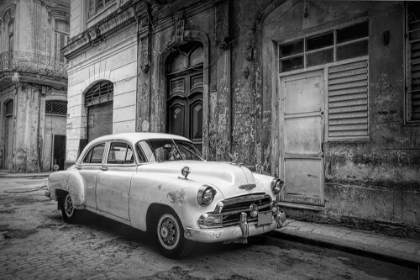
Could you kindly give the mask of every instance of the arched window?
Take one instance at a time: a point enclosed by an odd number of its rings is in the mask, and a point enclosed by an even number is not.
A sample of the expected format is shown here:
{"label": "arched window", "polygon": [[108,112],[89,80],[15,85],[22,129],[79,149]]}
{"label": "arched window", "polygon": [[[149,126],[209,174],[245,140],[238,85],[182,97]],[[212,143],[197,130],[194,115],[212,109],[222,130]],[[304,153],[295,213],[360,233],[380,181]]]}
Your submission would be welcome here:
{"label": "arched window", "polygon": [[113,86],[112,82],[108,81],[102,81],[93,86],[86,94],[85,97],[85,104],[86,106],[90,106],[102,103],[108,102],[113,100]]}

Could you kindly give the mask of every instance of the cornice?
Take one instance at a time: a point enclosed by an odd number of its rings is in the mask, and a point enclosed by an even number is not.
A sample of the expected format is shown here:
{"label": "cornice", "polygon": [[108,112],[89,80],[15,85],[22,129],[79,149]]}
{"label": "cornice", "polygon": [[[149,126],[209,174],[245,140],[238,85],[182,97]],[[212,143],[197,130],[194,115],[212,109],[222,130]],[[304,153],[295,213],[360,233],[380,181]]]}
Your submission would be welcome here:
{"label": "cornice", "polygon": [[103,40],[107,37],[130,24],[137,21],[137,19],[143,8],[145,14],[147,7],[143,0],[130,0],[118,9],[85,31],[71,38],[68,43],[63,49],[66,58],[70,59],[91,46]]}

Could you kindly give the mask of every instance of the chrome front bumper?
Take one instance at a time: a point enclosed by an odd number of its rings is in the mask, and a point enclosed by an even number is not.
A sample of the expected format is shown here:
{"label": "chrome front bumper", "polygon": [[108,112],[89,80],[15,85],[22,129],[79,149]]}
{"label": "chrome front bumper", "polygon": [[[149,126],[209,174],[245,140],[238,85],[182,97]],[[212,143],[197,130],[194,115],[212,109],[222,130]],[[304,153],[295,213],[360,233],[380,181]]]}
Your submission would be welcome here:
{"label": "chrome front bumper", "polygon": [[284,212],[280,212],[283,214],[278,214],[274,216],[271,224],[261,226],[257,226],[257,222],[248,224],[241,221],[239,225],[221,228],[203,229],[198,229],[187,227],[184,235],[186,239],[192,240],[198,242],[208,243],[223,242],[234,242],[247,243],[247,237],[252,236],[259,235],[273,230],[282,226],[286,219]]}

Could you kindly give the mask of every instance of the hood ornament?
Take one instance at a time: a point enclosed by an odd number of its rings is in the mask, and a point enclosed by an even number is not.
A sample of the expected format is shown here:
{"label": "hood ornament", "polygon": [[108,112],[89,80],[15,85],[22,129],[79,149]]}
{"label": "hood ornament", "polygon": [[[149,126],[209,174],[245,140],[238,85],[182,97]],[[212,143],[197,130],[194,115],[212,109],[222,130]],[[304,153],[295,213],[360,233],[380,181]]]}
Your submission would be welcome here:
{"label": "hood ornament", "polygon": [[239,189],[244,189],[248,191],[249,191],[255,188],[256,186],[256,184],[247,184],[239,186]]}
{"label": "hood ornament", "polygon": [[237,152],[232,155],[232,154],[228,152],[229,157],[231,158],[231,162],[233,163],[237,163],[236,162],[238,159],[238,154]]}

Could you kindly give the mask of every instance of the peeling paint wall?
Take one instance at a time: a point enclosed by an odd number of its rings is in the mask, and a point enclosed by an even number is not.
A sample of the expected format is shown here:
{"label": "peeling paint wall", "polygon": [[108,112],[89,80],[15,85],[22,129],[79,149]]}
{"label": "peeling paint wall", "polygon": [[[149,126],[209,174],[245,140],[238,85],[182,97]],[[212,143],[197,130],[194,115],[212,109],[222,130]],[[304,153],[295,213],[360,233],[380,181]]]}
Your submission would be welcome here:
{"label": "peeling paint wall", "polygon": [[[399,229],[403,236],[420,237],[420,208],[419,204],[420,182],[420,152],[419,147],[420,125],[405,125],[404,120],[405,61],[404,28],[404,4],[400,2],[362,2],[347,2],[319,1],[308,4],[306,8],[307,16],[303,12],[305,7],[303,2],[283,1],[272,1],[264,13],[266,16],[262,23],[261,31],[262,53],[262,81],[257,82],[257,88],[261,88],[263,96],[263,117],[262,124],[264,137],[259,144],[262,148],[262,165],[266,167],[271,174],[278,173],[282,136],[280,131],[278,115],[280,102],[277,97],[278,87],[276,46],[272,42],[301,37],[357,19],[369,19],[369,136],[363,140],[325,141],[323,145],[325,182],[324,186],[325,208],[321,212],[301,211],[288,208],[294,218],[341,222],[353,226],[359,219],[364,226],[370,223],[385,224],[387,228]],[[389,31],[392,38],[387,46],[383,42],[384,31]]]}

